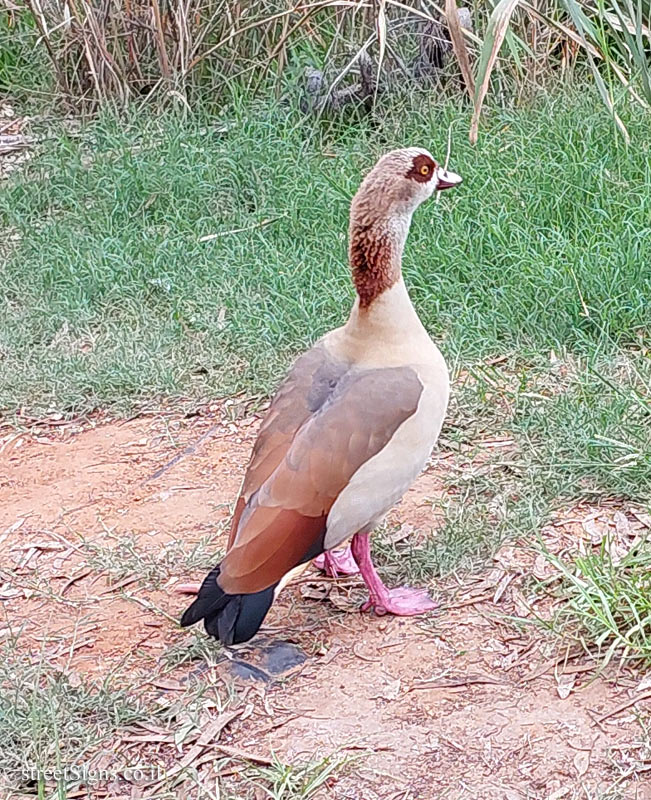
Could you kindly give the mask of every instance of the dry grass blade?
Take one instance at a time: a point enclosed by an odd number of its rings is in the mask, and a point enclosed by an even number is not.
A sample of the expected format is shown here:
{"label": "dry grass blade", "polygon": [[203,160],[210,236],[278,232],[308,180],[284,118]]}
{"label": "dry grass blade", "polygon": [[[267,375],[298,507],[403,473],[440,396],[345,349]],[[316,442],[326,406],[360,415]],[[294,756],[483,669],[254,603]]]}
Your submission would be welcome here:
{"label": "dry grass blade", "polygon": [[32,13],[37,27],[40,33],[40,41],[42,41],[46,49],[58,81],[60,87],[66,94],[68,89],[65,75],[61,69],[58,59],[51,44],[50,39],[47,21],[39,0],[26,0],[26,5]]}
{"label": "dry grass blade", "polygon": [[483,102],[487,92],[491,74],[497,59],[499,51],[508,30],[511,17],[520,0],[500,0],[491,15],[481,53],[477,76],[477,83],[474,95],[474,109],[470,132],[470,140],[473,144],[477,142],[479,119]]}
{"label": "dry grass blade", "polygon": [[651,47],[651,31],[648,26],[643,23],[643,13],[640,2],[636,11],[631,0],[625,0],[626,9],[622,10],[616,0],[612,0],[617,15],[607,13],[604,15],[620,40],[623,51],[627,51],[631,66],[639,72],[639,78],[647,101],[651,101],[651,62],[648,57],[649,51],[647,44]]}
{"label": "dry grass blade", "polygon": [[152,8],[155,25],[156,37],[156,44],[159,56],[162,75],[168,81],[170,77],[170,68],[166,48],[163,27],[160,10],[157,0],[152,0]]}
{"label": "dry grass blade", "polygon": [[261,19],[257,19],[239,28],[232,27],[226,35],[204,52],[194,57],[187,69],[188,73],[202,61],[246,32],[256,28],[269,27],[271,23],[290,17],[299,11],[305,12],[306,18],[318,10],[331,7],[344,8],[356,8],[356,3],[345,0],[320,0],[314,3],[305,5],[299,2],[289,8]]}
{"label": "dry grass blade", "polygon": [[378,75],[378,82],[379,80],[379,76],[385,56],[387,44],[387,31],[386,8],[386,0],[379,0],[379,2],[376,17],[377,36],[379,48]]}
{"label": "dry grass blade", "polygon": [[[608,89],[600,71],[597,66],[592,55],[587,46],[586,26],[591,24],[586,18],[582,8],[575,0],[564,0],[573,22],[585,46],[589,64],[597,87],[604,103],[609,110],[612,116],[616,126],[622,135],[626,143],[630,144],[630,137],[626,128],[620,117],[616,112],[611,93]],[[609,58],[607,63],[612,64],[612,59]]]}
{"label": "dry grass blade", "polygon": [[455,0],[446,0],[445,9],[445,14],[447,21],[453,49],[458,63],[461,70],[465,85],[471,99],[475,96],[475,86],[469,56],[459,18],[458,8]]}
{"label": "dry grass blade", "polygon": [[[525,0],[521,0],[520,6],[549,29],[558,31],[562,36],[578,45],[588,53],[599,60],[603,60],[603,55],[596,47],[580,35],[572,28],[564,24],[559,20],[553,19],[536,8]],[[618,79],[625,87],[633,99],[643,107],[648,108],[649,104],[637,93],[632,83],[627,78],[618,64],[610,60],[609,66]]]}
{"label": "dry grass blade", "polygon": [[[119,106],[156,99],[179,101],[188,112],[195,97],[213,81],[211,95],[237,84],[255,95],[275,69],[278,93],[288,68],[307,43],[326,70],[348,61],[317,106],[342,108],[334,90],[350,71],[363,57],[373,61],[372,81],[376,92],[362,91],[364,100],[395,83],[394,76],[422,78],[426,71],[445,80],[440,68],[454,54],[466,88],[475,105],[470,141],[476,140],[479,116],[505,35],[511,58],[503,64],[507,71],[513,63],[520,80],[524,77],[522,52],[539,64],[554,64],[557,56],[549,41],[559,33],[574,44],[570,51],[592,70],[598,89],[622,133],[625,129],[612,109],[616,101],[611,87],[602,82],[615,75],[633,100],[647,106],[651,103],[651,69],[647,59],[649,31],[647,0],[609,0],[606,8],[592,0],[563,0],[544,7],[544,13],[528,0],[501,0],[494,9],[484,4],[471,9],[459,7],[456,0],[312,0],[293,0],[287,3],[242,3],[238,0],[181,0],[170,5],[159,0],[114,0],[99,4],[84,0],[53,2],[25,0],[24,7],[32,12],[35,46],[46,49],[55,89],[78,107],[94,109],[102,105]],[[439,52],[427,71],[405,60],[417,40],[420,48]],[[481,30],[491,10],[485,41],[472,31],[473,19]],[[529,15],[513,24],[511,16],[518,3]],[[473,49],[477,45],[481,55],[477,72],[473,72]],[[596,58],[607,65],[603,80],[595,71]],[[543,29],[528,45],[531,17],[535,17],[534,30]],[[361,99],[352,87],[345,87],[352,99]],[[379,85],[381,74],[388,78]],[[447,19],[447,32],[441,29]]]}

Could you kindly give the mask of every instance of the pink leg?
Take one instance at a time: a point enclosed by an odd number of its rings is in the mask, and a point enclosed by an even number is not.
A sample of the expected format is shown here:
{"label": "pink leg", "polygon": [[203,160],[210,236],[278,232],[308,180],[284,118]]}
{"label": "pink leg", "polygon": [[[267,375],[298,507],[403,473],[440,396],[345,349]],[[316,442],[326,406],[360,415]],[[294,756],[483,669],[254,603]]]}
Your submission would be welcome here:
{"label": "pink leg", "polygon": [[417,615],[435,609],[437,605],[425,590],[406,587],[389,590],[383,583],[372,562],[370,548],[369,534],[356,534],[353,538],[351,547],[353,556],[359,567],[360,571],[369,591],[370,598],[362,607],[362,611],[373,609],[377,615],[382,615],[389,613],[401,616]]}
{"label": "pink leg", "polygon": [[324,571],[328,576],[336,578],[339,574],[346,575],[358,574],[359,569],[352,554],[350,546],[346,546],[344,549],[327,551],[314,559],[314,563],[317,568]]}

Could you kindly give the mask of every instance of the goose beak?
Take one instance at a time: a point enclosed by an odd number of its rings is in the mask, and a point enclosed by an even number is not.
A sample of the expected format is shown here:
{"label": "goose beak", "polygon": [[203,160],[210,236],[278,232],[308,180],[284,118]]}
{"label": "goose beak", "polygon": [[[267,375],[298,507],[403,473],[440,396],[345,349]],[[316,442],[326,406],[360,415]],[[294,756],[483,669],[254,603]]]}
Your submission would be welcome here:
{"label": "goose beak", "polygon": [[438,183],[436,189],[438,191],[454,187],[458,185],[462,182],[462,177],[453,172],[442,169],[444,168],[439,167],[437,175],[438,179]]}

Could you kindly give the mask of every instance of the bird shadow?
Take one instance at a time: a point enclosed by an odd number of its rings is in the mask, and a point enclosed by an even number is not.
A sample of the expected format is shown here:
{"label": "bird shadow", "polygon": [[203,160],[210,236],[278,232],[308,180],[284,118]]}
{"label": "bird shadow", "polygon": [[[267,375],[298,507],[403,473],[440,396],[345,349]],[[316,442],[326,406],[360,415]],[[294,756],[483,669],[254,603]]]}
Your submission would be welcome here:
{"label": "bird shadow", "polygon": [[232,674],[236,677],[266,683],[270,683],[304,664],[308,657],[304,651],[294,644],[284,641],[259,642],[256,646],[248,647],[246,651],[234,651],[229,657],[229,667]]}

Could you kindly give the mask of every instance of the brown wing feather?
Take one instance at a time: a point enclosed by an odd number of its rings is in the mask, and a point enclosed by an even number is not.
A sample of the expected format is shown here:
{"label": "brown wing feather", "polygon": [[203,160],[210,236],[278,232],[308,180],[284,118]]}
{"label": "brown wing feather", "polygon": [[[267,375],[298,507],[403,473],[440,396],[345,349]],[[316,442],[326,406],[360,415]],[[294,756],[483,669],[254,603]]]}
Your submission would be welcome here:
{"label": "brown wing feather", "polygon": [[229,535],[228,548],[232,545],[236,535],[241,515],[252,494],[267,480],[284,458],[297,431],[313,413],[319,409],[333,388],[350,367],[347,363],[333,360],[322,345],[317,345],[297,359],[288,375],[278,389],[262,424],[252,452],[240,495],[235,507]]}
{"label": "brown wing feather", "polygon": [[[329,511],[339,494],[359,467],[384,447],[400,425],[416,411],[422,388],[415,371],[407,367],[367,370],[349,369],[338,380],[330,379],[327,396],[319,396],[319,407],[310,412],[310,392],[317,393],[313,385],[306,394],[294,395],[300,424],[290,424],[291,406],[281,406],[273,417],[274,403],[261,432],[267,437],[261,445],[256,444],[234,522],[230,546],[221,566],[219,584],[227,593],[253,593],[271,586],[296,565],[320,552]],[[276,424],[285,430],[283,444],[274,436]]]}

